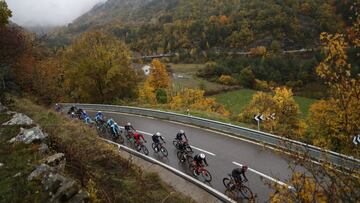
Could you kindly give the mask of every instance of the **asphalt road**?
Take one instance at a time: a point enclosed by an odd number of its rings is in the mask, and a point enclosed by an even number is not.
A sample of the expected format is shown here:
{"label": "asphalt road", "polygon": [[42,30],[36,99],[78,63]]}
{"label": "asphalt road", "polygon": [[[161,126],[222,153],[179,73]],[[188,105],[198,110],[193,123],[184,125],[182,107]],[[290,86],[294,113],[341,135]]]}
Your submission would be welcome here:
{"label": "asphalt road", "polygon": [[[278,183],[284,182],[291,177],[291,172],[288,167],[289,158],[271,149],[269,149],[255,143],[229,136],[225,134],[189,125],[151,118],[112,112],[104,112],[106,118],[112,117],[121,126],[129,122],[139,131],[148,132],[144,136],[147,141],[146,145],[150,152],[149,156],[151,156],[175,168],[192,175],[187,166],[179,161],[176,155],[177,150],[172,143],[177,132],[181,129],[185,130],[187,136],[192,146],[195,154],[202,152],[206,155],[209,166],[207,168],[212,175],[213,179],[209,185],[221,192],[225,192],[225,187],[223,186],[222,179],[235,168],[242,164],[246,165],[250,168],[246,174],[249,181],[246,185],[250,188],[256,197],[256,202],[265,202],[269,200],[269,195],[273,192],[265,182]],[[169,153],[167,159],[153,152],[151,146],[152,140],[150,135],[156,132],[160,132],[165,137],[166,147]],[[94,112],[89,111],[90,115],[94,116]]]}

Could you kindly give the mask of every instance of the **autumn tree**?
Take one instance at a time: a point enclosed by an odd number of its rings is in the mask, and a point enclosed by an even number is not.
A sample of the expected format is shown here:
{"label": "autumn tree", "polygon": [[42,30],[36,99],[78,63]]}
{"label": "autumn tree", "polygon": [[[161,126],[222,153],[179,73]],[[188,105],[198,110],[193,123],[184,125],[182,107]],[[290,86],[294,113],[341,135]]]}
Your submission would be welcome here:
{"label": "autumn tree", "polygon": [[154,59],[151,64],[150,73],[148,77],[146,79],[143,86],[140,86],[139,94],[139,98],[141,102],[146,102],[154,104],[159,103],[166,103],[167,99],[167,92],[170,86],[170,80],[169,75],[166,69],[166,66],[158,60]]}
{"label": "autumn tree", "polygon": [[10,16],[11,17],[12,17],[12,13],[10,9],[8,8],[7,4],[4,0],[0,0],[0,28],[2,28],[8,24]]}
{"label": "autumn tree", "polygon": [[64,54],[65,86],[67,92],[70,98],[76,101],[83,102],[100,103],[111,102],[117,99],[132,97],[136,91],[137,81],[137,74],[131,66],[130,53],[125,44],[113,37],[98,31],[83,34],[75,40],[71,46],[67,48]]}
{"label": "autumn tree", "polygon": [[325,55],[324,60],[317,66],[316,71],[318,75],[326,84],[330,89],[330,98],[317,102],[311,106],[310,111],[309,123],[312,133],[312,138],[315,144],[333,150],[358,156],[360,151],[350,145],[352,145],[352,137],[356,135],[360,132],[360,74],[356,75],[352,74],[352,66],[348,61],[347,50],[349,46],[354,46],[357,50],[357,55],[360,45],[359,41],[360,35],[359,25],[360,21],[358,16],[354,24],[349,30],[348,35],[322,33],[320,39],[323,44],[322,50]]}
{"label": "autumn tree", "polygon": [[[301,120],[299,118],[300,113],[299,106],[294,100],[292,90],[285,87],[279,87],[275,88],[272,94],[269,93],[259,92],[254,95],[249,105],[245,109],[239,116],[241,121],[248,122],[253,122],[254,118],[254,115],[262,114],[268,119],[262,122],[262,127],[266,130],[276,134],[290,138],[300,138],[305,133],[306,127],[305,123]],[[270,119],[271,114],[275,114],[275,119]]]}
{"label": "autumn tree", "polygon": [[204,95],[205,91],[197,89],[193,89],[187,88],[183,90],[176,93],[176,95],[171,98],[170,107],[171,109],[178,110],[184,109],[204,111],[207,112],[216,113],[220,114],[224,116],[229,116],[229,112],[224,108],[224,106],[216,102],[217,101],[213,98],[206,98]]}

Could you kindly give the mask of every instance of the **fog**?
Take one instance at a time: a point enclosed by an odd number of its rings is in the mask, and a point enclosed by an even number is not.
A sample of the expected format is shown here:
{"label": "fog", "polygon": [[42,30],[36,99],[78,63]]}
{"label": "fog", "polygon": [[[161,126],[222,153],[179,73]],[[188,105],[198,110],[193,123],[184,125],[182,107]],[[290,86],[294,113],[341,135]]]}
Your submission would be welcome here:
{"label": "fog", "polygon": [[54,26],[65,25],[71,22],[82,14],[91,9],[96,4],[101,2],[105,2],[107,0],[6,0],[8,6],[12,11],[13,17],[10,19],[21,26],[27,27],[34,26]]}

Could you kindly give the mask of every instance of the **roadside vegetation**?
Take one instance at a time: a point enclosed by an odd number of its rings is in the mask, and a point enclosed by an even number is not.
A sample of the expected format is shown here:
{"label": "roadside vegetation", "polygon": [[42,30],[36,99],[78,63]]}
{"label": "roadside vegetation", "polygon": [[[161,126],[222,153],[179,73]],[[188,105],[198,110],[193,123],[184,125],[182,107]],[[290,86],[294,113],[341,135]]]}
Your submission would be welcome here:
{"label": "roadside vegetation", "polygon": [[18,143],[10,144],[9,140],[17,135],[20,131],[20,126],[2,126],[1,124],[11,119],[11,115],[3,113],[0,113],[0,163],[3,164],[0,168],[0,202],[43,202],[49,199],[48,193],[43,191],[41,185],[35,182],[27,180],[28,175],[36,168],[45,156],[38,151],[40,144],[30,144]]}
{"label": "roadside vegetation", "polygon": [[[144,172],[128,160],[121,157],[118,152],[116,147],[99,140],[96,130],[87,126],[79,121],[71,120],[53,111],[37,105],[26,99],[16,99],[14,109],[28,115],[37,123],[38,123],[49,136],[51,147],[57,151],[62,152],[66,155],[67,165],[66,171],[84,187],[90,188],[93,193],[92,198],[93,202],[154,202],[193,202],[192,200],[175,191],[169,186],[162,182],[157,174]],[[20,160],[27,159],[23,155]]]}

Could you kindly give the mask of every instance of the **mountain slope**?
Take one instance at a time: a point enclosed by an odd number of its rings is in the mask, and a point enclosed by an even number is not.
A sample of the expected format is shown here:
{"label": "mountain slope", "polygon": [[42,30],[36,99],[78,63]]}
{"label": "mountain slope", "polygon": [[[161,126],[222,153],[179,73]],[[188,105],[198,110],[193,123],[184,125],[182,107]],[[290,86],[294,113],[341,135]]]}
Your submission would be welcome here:
{"label": "mountain slope", "polygon": [[324,0],[313,1],[309,0],[290,0],[284,1],[272,0],[145,0],[109,0],[103,4],[98,5],[66,27],[54,34],[52,40],[66,41],[83,32],[96,29],[101,29],[111,33],[127,43],[133,50],[145,53],[163,52],[195,49],[196,52],[213,48],[244,50],[261,45],[270,46],[274,43],[284,49],[292,49],[316,46],[320,32],[336,32],[344,27],[345,23],[339,10],[343,9],[342,1]]}

